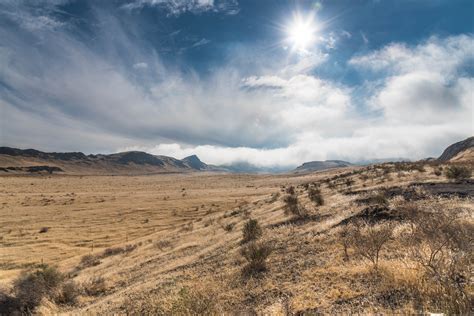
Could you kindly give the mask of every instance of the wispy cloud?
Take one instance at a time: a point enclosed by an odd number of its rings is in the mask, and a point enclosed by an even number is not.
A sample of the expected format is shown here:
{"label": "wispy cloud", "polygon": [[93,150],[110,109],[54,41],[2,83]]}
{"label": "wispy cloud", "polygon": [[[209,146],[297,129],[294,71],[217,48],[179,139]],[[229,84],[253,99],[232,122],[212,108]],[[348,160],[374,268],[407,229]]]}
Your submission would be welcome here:
{"label": "wispy cloud", "polygon": [[172,15],[179,15],[185,12],[201,13],[208,11],[219,12],[233,15],[239,12],[238,4],[236,0],[132,0],[122,5],[122,9],[133,10],[139,10],[148,7],[157,7],[165,9]]}

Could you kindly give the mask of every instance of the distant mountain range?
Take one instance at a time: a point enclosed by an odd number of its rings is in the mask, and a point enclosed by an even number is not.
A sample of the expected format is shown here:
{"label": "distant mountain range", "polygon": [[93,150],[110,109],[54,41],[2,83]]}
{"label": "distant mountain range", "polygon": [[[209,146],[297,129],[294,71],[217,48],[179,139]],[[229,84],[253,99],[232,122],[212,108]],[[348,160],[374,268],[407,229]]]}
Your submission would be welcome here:
{"label": "distant mountain range", "polygon": [[[96,154],[86,155],[81,152],[44,152],[33,149],[20,149],[8,147],[0,147],[0,174],[11,173],[51,173],[64,172],[70,174],[137,174],[199,172],[207,171],[212,172],[259,173],[281,173],[285,172],[306,173],[329,169],[348,167],[356,165],[363,165],[393,161],[408,161],[408,159],[397,158],[391,159],[374,159],[355,163],[339,160],[313,161],[304,163],[293,170],[289,167],[263,167],[244,162],[237,162],[229,165],[219,166],[210,165],[202,162],[195,154],[181,159],[160,155],[154,155],[139,151],[131,151],[112,154]],[[444,162],[449,161],[457,162],[474,161],[474,136],[456,143],[446,148],[442,154],[437,160]],[[426,161],[436,160],[431,158]]]}
{"label": "distant mountain range", "polygon": [[227,171],[224,169],[203,163],[197,156],[193,155],[180,160],[175,158],[166,156],[149,154],[145,152],[133,151],[109,154],[86,155],[80,152],[75,152],[59,153],[53,152],[49,153],[31,149],[24,150],[15,148],[5,147],[0,147],[0,171],[7,172],[39,172],[39,171],[95,174],[136,174],[155,173],[178,172],[209,171]]}

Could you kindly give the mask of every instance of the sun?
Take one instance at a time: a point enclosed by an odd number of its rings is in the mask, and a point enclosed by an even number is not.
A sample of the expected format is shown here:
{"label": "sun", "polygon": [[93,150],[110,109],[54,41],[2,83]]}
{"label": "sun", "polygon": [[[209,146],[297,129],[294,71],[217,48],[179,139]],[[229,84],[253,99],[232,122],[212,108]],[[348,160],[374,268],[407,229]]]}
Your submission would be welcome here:
{"label": "sun", "polygon": [[314,15],[309,15],[304,17],[300,14],[294,15],[294,17],[292,22],[288,25],[286,29],[287,35],[287,40],[291,47],[293,51],[304,52],[308,52],[308,49],[314,44],[316,40],[317,30],[314,19]]}

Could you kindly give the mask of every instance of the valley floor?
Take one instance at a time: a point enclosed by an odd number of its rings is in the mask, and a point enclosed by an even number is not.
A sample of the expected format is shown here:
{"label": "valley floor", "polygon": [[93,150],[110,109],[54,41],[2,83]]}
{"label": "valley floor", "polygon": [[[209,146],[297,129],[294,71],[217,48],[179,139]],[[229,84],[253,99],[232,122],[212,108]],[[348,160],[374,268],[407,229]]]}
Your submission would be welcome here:
{"label": "valley floor", "polygon": [[[145,176],[18,176],[0,178],[0,290],[10,297],[14,280],[25,270],[34,270],[46,264],[57,267],[81,289],[75,304],[56,304],[46,297],[36,309],[38,313],[106,314],[219,314],[223,313],[270,314],[444,312],[469,311],[473,292],[472,275],[472,239],[474,223],[473,183],[466,180],[459,184],[448,182],[436,165],[385,165],[379,167],[349,168],[299,175],[176,174]],[[458,247],[445,250],[437,273],[447,280],[452,276],[448,270],[455,269],[461,281],[452,286],[446,282],[436,283],[425,268],[424,254],[413,249],[430,249],[432,239],[422,240],[415,247],[406,239],[420,232],[413,230],[414,214],[429,214],[433,218],[455,213]],[[242,242],[242,229],[249,219],[256,219],[263,230],[258,243],[272,250],[265,262],[266,270],[256,273],[243,273],[248,265],[241,251],[249,245]],[[380,258],[376,267],[354,236],[372,243],[372,229],[379,230],[390,228],[390,237],[380,248]],[[306,210],[305,216],[296,217],[288,213],[286,198],[293,186],[299,209]],[[308,194],[312,188],[317,189],[324,201],[315,203]],[[436,300],[437,295],[451,295],[464,305],[453,303],[450,298]],[[461,254],[466,261],[455,261]]]}

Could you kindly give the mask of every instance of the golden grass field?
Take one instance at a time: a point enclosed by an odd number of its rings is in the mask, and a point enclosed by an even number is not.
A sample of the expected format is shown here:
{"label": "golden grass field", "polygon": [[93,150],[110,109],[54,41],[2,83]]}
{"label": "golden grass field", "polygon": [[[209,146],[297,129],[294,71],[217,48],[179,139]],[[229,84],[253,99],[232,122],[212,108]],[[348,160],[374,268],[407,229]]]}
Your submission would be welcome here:
{"label": "golden grass field", "polygon": [[[201,314],[258,314],[275,315],[329,313],[387,313],[438,312],[443,308],[431,303],[429,290],[415,293],[428,293],[422,303],[414,299],[412,290],[422,279],[422,272],[408,255],[402,237],[406,224],[397,221],[392,238],[381,251],[380,266],[376,274],[368,261],[349,250],[350,260],[345,260],[340,235],[343,221],[365,208],[354,201],[365,194],[356,191],[406,186],[414,182],[448,182],[443,176],[434,174],[436,166],[426,166],[424,171],[410,170],[382,172],[385,169],[347,168],[302,175],[247,175],[200,173],[135,176],[5,176],[0,178],[0,287],[7,293],[22,270],[33,270],[43,264],[56,266],[79,286],[85,288],[99,277],[103,278],[103,287],[95,294],[83,290],[74,305],[54,304],[46,298],[36,312],[42,314],[62,313],[79,314]],[[257,219],[263,229],[261,240],[269,245],[272,251],[267,261],[268,270],[248,279],[241,274],[245,261],[240,254],[243,224],[250,218]],[[388,197],[388,208],[393,210],[409,204],[424,209],[456,210],[462,222],[472,234],[474,204],[471,197],[431,196],[425,192],[427,198],[408,202],[401,196]],[[309,217],[297,221],[286,213],[283,197],[288,186],[295,186],[299,203],[309,211]],[[308,198],[305,183],[319,183],[325,205],[317,206]],[[341,180],[349,178],[354,182],[347,185],[340,183],[333,187],[323,180],[342,174]],[[472,299],[472,275],[467,275],[467,284],[463,284],[463,291]],[[97,257],[99,261],[92,265],[81,264],[82,257],[90,254]],[[130,250],[102,255],[106,249],[128,246]]]}

